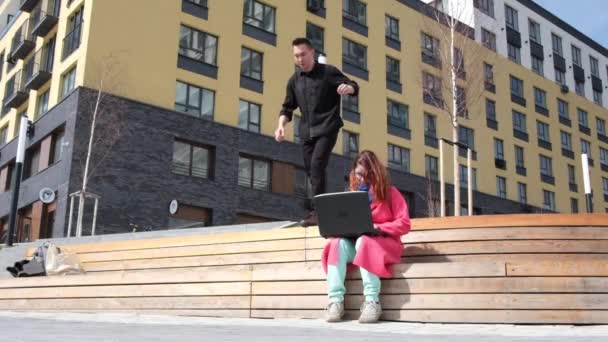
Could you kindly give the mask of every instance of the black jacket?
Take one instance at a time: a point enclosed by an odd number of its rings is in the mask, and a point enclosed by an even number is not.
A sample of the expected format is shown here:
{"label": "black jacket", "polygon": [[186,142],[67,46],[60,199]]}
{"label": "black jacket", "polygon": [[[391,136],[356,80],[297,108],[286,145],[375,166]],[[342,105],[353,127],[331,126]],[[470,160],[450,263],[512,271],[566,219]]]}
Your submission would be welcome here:
{"label": "black jacket", "polygon": [[298,69],[288,81],[285,98],[280,115],[286,115],[291,122],[293,115],[293,111],[299,107],[302,114],[300,125],[300,136],[303,142],[320,136],[332,134],[344,126],[340,116],[340,107],[341,97],[337,92],[338,86],[343,83],[353,86],[355,93],[351,96],[358,96],[359,86],[355,81],[349,79],[338,69],[331,65],[316,63],[310,72],[306,73]]}

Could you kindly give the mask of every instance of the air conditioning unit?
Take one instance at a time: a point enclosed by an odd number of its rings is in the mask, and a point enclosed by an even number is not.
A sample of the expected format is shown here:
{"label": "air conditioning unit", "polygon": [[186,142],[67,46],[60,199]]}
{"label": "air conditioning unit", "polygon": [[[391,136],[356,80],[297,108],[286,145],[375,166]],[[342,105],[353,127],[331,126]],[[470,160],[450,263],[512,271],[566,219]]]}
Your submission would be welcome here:
{"label": "air conditioning unit", "polygon": [[566,94],[567,93],[569,92],[569,87],[567,85],[563,84],[562,84],[560,89],[562,93]]}

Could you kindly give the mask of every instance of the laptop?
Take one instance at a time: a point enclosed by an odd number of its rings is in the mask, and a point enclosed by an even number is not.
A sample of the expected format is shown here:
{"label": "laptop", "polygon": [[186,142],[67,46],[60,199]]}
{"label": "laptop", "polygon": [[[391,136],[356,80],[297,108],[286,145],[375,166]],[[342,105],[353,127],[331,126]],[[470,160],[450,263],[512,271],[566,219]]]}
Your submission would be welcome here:
{"label": "laptop", "polygon": [[368,193],[361,191],[351,191],[347,192],[342,192],[321,194],[314,197],[315,208],[318,218],[320,235],[325,238],[336,237],[356,238],[362,235],[381,235],[381,233],[375,229],[373,225],[369,200]]}

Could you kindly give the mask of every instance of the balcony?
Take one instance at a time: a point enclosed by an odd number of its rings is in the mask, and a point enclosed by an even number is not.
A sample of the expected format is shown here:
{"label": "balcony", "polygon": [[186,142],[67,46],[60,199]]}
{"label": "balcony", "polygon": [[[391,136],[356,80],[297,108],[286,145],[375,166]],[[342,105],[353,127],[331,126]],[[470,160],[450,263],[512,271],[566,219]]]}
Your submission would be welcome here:
{"label": "balcony", "polygon": [[16,61],[20,59],[24,59],[35,47],[35,39],[31,33],[31,20],[26,20],[23,24],[17,31],[14,36],[12,40],[11,51],[9,57],[12,61]]}
{"label": "balcony", "polygon": [[39,11],[35,11],[32,15],[30,20],[32,20],[32,36],[44,37],[53,29],[58,22],[58,16],[51,12]]}
{"label": "balcony", "polygon": [[495,167],[499,169],[506,170],[507,166],[506,160],[505,160],[501,158],[495,158]]}
{"label": "balcony", "polygon": [[496,85],[492,82],[486,80],[484,83],[485,90],[490,91],[488,92],[496,93]]}
{"label": "balcony", "polygon": [[31,12],[41,0],[20,0],[20,10],[24,12]]}
{"label": "balcony", "polygon": [[29,92],[25,88],[23,80],[23,75],[21,71],[18,71],[6,84],[4,97],[4,101],[3,106],[10,108],[17,108],[27,101],[29,96]]}
{"label": "balcony", "polygon": [[50,56],[47,48],[40,48],[34,55],[25,65],[25,85],[26,89],[30,89],[37,90],[49,80],[51,79],[52,73],[53,62],[52,60],[53,56]]}
{"label": "balcony", "polygon": [[63,41],[63,48],[62,59],[64,59],[70,55],[79,47],[80,43],[82,22],[80,22],[73,27],[72,31],[68,33],[65,37]]}

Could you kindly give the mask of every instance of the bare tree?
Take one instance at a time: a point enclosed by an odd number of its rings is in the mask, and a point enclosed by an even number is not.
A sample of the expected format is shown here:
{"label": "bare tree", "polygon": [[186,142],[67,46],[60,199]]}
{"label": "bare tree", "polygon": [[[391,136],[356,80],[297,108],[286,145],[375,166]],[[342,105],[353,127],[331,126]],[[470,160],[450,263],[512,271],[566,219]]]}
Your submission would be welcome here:
{"label": "bare tree", "polygon": [[110,155],[114,146],[121,136],[124,128],[124,122],[123,117],[126,109],[123,101],[111,94],[120,94],[122,84],[121,79],[125,74],[117,54],[111,53],[104,56],[94,63],[94,68],[91,72],[95,83],[93,91],[84,91],[80,103],[83,109],[80,113],[81,117],[90,127],[88,145],[85,158],[80,160],[82,182],[78,195],[79,200],[76,229],[76,236],[81,236],[86,198],[95,195],[88,192],[88,183],[94,176],[97,170]]}
{"label": "bare tree", "polygon": [[[484,61],[489,61],[494,58],[491,52],[475,41],[475,33],[473,28],[463,23],[468,22],[474,22],[474,13],[471,2],[466,0],[449,0],[445,1],[435,1],[425,7],[427,16],[435,20],[426,20],[425,31],[421,34],[422,46],[422,62],[435,66],[428,71],[422,70],[422,85],[424,102],[438,108],[449,120],[452,130],[452,141],[457,142],[459,138],[459,125],[466,120],[473,120],[479,118],[483,112],[484,85],[486,76],[484,65]],[[455,215],[460,216],[460,204],[459,147],[453,146],[453,170]]]}

